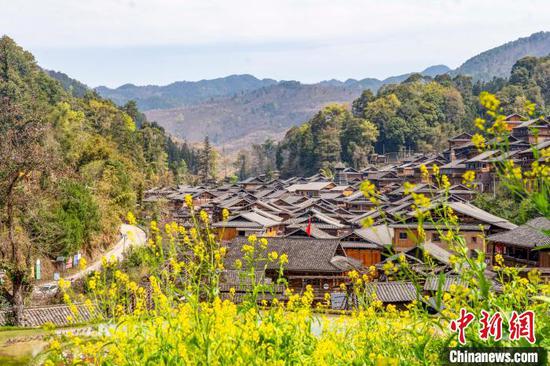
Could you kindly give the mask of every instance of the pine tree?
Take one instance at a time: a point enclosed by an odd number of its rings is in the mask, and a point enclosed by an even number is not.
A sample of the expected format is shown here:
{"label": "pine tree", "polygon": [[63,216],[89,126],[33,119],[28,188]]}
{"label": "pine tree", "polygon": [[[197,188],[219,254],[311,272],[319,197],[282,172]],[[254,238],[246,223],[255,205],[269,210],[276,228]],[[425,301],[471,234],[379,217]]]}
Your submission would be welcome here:
{"label": "pine tree", "polygon": [[200,152],[199,159],[199,175],[202,181],[205,182],[211,179],[215,178],[215,174],[217,154],[210,144],[208,135],[206,136],[203,143],[203,146]]}

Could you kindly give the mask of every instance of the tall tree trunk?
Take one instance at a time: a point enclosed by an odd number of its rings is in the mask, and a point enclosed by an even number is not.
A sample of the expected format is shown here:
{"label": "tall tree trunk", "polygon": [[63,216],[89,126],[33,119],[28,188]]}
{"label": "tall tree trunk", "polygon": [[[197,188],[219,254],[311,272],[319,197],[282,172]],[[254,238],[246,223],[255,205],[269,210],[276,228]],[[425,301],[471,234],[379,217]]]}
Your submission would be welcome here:
{"label": "tall tree trunk", "polygon": [[25,288],[24,279],[24,272],[18,271],[12,275],[13,294],[12,303],[13,306],[14,322],[16,326],[22,326],[24,319],[24,292]]}
{"label": "tall tree trunk", "polygon": [[7,204],[7,215],[8,237],[8,242],[10,243],[11,251],[11,260],[12,264],[16,265],[18,260],[17,251],[17,247],[15,241],[15,227],[14,222],[13,203],[10,195]]}
{"label": "tall tree trunk", "polygon": [[12,301],[15,324],[20,327],[23,323],[24,297],[25,293],[25,272],[23,259],[21,253],[22,248],[19,247],[15,236],[15,218],[13,196],[13,191],[20,175],[17,175],[12,181],[9,188],[6,206],[8,233],[8,239],[11,249],[11,269],[10,267],[12,286]]}

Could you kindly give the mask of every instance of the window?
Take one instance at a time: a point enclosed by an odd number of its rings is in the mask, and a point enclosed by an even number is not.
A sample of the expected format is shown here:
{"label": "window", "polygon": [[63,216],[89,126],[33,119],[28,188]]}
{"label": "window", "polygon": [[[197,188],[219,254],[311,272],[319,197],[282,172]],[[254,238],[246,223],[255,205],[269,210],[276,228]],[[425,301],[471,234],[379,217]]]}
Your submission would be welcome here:
{"label": "window", "polygon": [[529,260],[531,261],[538,262],[539,260],[539,251],[533,250],[535,251],[530,251],[529,256]]}
{"label": "window", "polygon": [[510,251],[509,255],[512,257],[519,259],[528,259],[528,252],[525,248],[513,247],[509,247]]}
{"label": "window", "polygon": [[400,232],[399,234],[399,238],[400,240],[404,240],[408,239],[408,235],[407,232]]}
{"label": "window", "polygon": [[432,241],[436,242],[440,242],[441,241],[440,239],[440,235],[437,233],[433,233],[432,236]]}
{"label": "window", "polygon": [[477,235],[472,237],[472,241],[473,243],[477,243],[478,238]]}

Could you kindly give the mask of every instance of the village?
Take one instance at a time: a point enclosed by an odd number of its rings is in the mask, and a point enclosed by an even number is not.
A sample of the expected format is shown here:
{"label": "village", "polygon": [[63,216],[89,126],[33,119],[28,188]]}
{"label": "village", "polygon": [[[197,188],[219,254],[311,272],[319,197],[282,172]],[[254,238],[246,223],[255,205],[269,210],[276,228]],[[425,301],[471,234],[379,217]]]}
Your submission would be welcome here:
{"label": "village", "polygon": [[550,3],[546,1],[437,1],[196,1],[135,0],[80,2],[61,0],[5,2],[0,13],[0,264],[0,365],[213,365],[398,366],[497,364],[547,365],[550,346]]}
{"label": "village", "polygon": [[[505,118],[510,134],[509,151],[490,150],[480,153],[471,141],[472,136],[465,133],[448,139],[448,149],[438,154],[419,154],[391,163],[379,155],[370,167],[358,170],[338,164],[331,180],[320,173],[309,177],[279,178],[276,172],[270,176],[255,176],[233,184],[166,187],[156,187],[145,192],[144,205],[163,202],[165,209],[163,219],[188,227],[193,226],[191,214],[184,197],[191,195],[194,212],[206,211],[222,242],[228,249],[222,296],[229,297],[229,291],[246,292],[246,286],[241,286],[235,261],[243,256],[241,248],[251,236],[267,239],[269,248],[289,257],[283,273],[290,288],[301,294],[309,284],[313,287],[316,301],[321,301],[330,295],[333,309],[349,307],[341,293],[342,284],[348,283],[350,270],[360,273],[375,273],[373,287],[377,298],[385,304],[405,305],[417,299],[418,291],[410,281],[393,279],[385,273],[386,263],[395,262],[397,255],[403,254],[407,262],[422,279],[423,293],[429,295],[438,289],[438,276],[444,274],[444,291],[460,281],[451,264],[453,253],[437,225],[425,223],[421,227],[426,232],[419,236],[419,223],[414,213],[415,207],[413,198],[405,192],[404,183],[414,184],[412,192],[424,195],[435,203],[444,202],[459,218],[460,231],[471,257],[484,252],[488,273],[495,264],[495,257],[499,254],[507,265],[521,267],[520,271],[525,275],[534,267],[540,271],[543,278],[550,278],[550,249],[537,250],[537,247],[550,244],[550,240],[542,231],[550,229],[550,220],[543,217],[535,218],[520,226],[477,207],[471,202],[479,192],[492,193],[498,183],[498,162],[510,159],[519,166],[529,166],[537,159],[543,160],[534,156],[531,146],[535,144],[538,150],[550,147],[550,123],[543,119],[526,120],[517,114]],[[435,167],[450,180],[447,189],[439,187],[422,173],[423,169]],[[371,182],[379,193],[377,200],[369,200],[360,189],[363,181]],[[277,265],[267,264],[259,276],[266,281],[275,281],[278,270]],[[475,182],[465,184],[463,176],[468,171],[475,172]],[[428,270],[424,261],[426,254],[435,265]],[[225,221],[222,217],[225,209],[230,213]]]}

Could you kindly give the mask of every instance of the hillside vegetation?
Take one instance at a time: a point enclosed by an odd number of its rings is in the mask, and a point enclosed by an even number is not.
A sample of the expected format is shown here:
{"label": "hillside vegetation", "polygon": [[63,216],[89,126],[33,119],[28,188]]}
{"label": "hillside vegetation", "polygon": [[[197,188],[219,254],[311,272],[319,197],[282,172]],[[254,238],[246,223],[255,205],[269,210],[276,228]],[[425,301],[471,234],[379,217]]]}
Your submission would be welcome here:
{"label": "hillside vegetation", "polygon": [[[208,135],[214,144],[223,145],[230,151],[260,139],[271,138],[280,139],[287,129],[309,119],[320,109],[332,103],[348,104],[366,89],[375,91],[389,82],[398,82],[406,79],[412,74],[405,74],[382,81],[376,79],[348,80],[344,82],[336,80],[325,81],[315,84],[304,84],[294,81],[285,81],[243,93],[221,98],[217,98],[197,104],[192,104],[172,109],[163,109],[149,110],[145,112],[149,119],[156,121],[176,136],[192,141],[199,141]],[[445,66],[434,66],[421,73],[426,75],[448,70]]]}
{"label": "hillside vegetation", "polygon": [[231,75],[231,76],[209,80],[203,80],[195,82],[184,81],[180,81],[164,86],[149,85],[147,86],[138,86],[131,84],[125,84],[115,89],[111,89],[103,86],[96,88],[97,92],[104,97],[112,100],[117,104],[121,105],[131,100],[135,100],[141,110],[173,108],[197,103],[209,100],[212,98],[229,96],[273,85],[277,83],[275,80],[269,79],[260,80],[251,75]]}
{"label": "hillside vegetation", "polygon": [[[400,84],[415,74],[406,73],[381,80],[374,78],[323,81],[315,84],[306,84],[290,81],[277,81],[270,79],[258,79],[250,75],[233,75],[223,78],[193,82],[177,82],[164,86],[138,86],[127,84],[115,89],[100,87],[96,89],[98,93],[120,105],[134,99],[139,108],[145,111],[149,118],[156,121],[174,135],[192,142],[198,142],[208,135],[214,145],[222,145],[226,151],[232,152],[241,147],[268,138],[279,140],[290,127],[297,126],[313,117],[317,111],[332,103],[349,104],[365,90],[370,89],[373,93],[390,84]],[[445,65],[430,66],[419,74],[425,77],[433,77],[449,73],[453,77],[460,75],[472,76],[473,81],[491,81],[494,77],[507,79],[515,62],[526,56],[547,56],[550,52],[550,32],[540,32],[489,50],[468,60],[456,70],[451,70]]]}
{"label": "hillside vegetation", "polygon": [[145,112],[149,119],[157,121],[169,131],[177,136],[193,141],[199,141],[208,135],[213,143],[220,144],[260,131],[267,137],[284,131],[290,127],[306,120],[322,107],[330,103],[348,103],[360,94],[360,90],[337,87],[328,85],[304,85],[297,82],[286,82],[256,90],[240,95],[171,110],[158,110]]}
{"label": "hillside vegetation", "polygon": [[528,37],[524,37],[497,47],[491,49],[471,58],[465,62],[452,73],[455,75],[464,75],[471,76],[477,80],[490,80],[494,77],[504,78],[508,77],[515,62],[524,57],[529,56],[542,57],[550,54],[550,32],[537,32]]}
{"label": "hillside vegetation", "polygon": [[[447,139],[456,134],[474,129],[472,122],[481,112],[478,98],[481,91],[489,90],[495,93],[501,101],[502,111],[506,114],[517,113],[526,116],[532,103],[536,104],[535,116],[548,114],[550,103],[550,57],[526,57],[515,63],[509,79],[495,79],[490,82],[473,82],[471,77],[442,75],[432,78],[417,74],[411,76],[401,84],[383,86],[375,96],[369,89],[353,102],[351,113],[343,106],[328,106],[303,125],[291,128],[275,149],[271,164],[261,164],[265,166],[275,166],[285,176],[297,174],[314,174],[320,169],[330,169],[340,162],[344,162],[353,167],[360,168],[366,166],[369,152],[386,153],[407,150],[425,152],[440,151],[447,146]],[[250,167],[250,171],[258,171],[257,167]]]}
{"label": "hillside vegetation", "polygon": [[[9,37],[5,36],[0,39],[0,267],[9,281],[3,281],[2,295],[20,311],[30,279],[33,258],[53,259],[79,251],[91,253],[112,242],[122,218],[139,204],[144,190],[153,185],[172,184],[175,169],[187,158],[185,149],[172,143],[162,128],[147,122],[131,102],[122,108],[88,91],[82,98],[75,97],[37,65],[32,55],[21,48]],[[64,85],[71,91],[72,82]]]}

